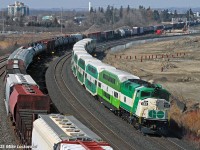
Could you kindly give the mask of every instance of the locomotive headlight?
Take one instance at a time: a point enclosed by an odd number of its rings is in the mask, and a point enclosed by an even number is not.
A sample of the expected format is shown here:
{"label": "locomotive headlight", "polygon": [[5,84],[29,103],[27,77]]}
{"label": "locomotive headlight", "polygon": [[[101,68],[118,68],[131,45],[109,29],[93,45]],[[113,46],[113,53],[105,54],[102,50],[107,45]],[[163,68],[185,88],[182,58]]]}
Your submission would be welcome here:
{"label": "locomotive headlight", "polygon": [[146,106],[148,106],[148,101],[145,101],[141,102],[141,105]]}

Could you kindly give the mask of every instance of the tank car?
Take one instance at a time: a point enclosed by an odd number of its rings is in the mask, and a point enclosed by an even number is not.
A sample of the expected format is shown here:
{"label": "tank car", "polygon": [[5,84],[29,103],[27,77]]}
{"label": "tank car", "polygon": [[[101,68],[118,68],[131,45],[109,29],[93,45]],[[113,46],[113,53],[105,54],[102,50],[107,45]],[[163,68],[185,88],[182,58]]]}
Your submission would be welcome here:
{"label": "tank car", "polygon": [[71,34],[70,37],[72,37],[76,40],[74,41],[77,42],[83,39],[83,34]]}
{"label": "tank car", "polygon": [[23,62],[26,69],[27,69],[31,62],[32,62],[33,58],[35,55],[35,50],[31,47],[27,48],[23,47],[20,47],[20,48],[16,50],[17,51],[13,53],[9,56],[8,60],[8,64],[10,64],[10,61],[18,60],[22,60],[22,62]]}

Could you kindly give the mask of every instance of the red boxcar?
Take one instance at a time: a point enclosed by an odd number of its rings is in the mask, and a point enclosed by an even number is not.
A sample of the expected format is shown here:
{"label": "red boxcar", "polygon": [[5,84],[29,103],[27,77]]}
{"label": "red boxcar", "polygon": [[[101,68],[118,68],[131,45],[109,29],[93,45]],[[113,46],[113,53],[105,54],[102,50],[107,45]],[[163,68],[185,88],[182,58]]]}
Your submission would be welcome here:
{"label": "red boxcar", "polygon": [[55,39],[48,39],[41,41],[45,44],[46,44],[47,49],[46,50],[47,52],[51,52],[55,50]]}
{"label": "red boxcar", "polygon": [[9,105],[12,117],[13,117],[13,121],[14,123],[17,119],[15,114],[21,110],[25,109],[32,110],[44,110],[49,111],[50,107],[50,101],[49,97],[45,95],[39,90],[37,86],[33,85],[15,85],[13,91],[10,96]]}
{"label": "red boxcar", "polygon": [[87,34],[87,37],[90,38],[94,39],[98,41],[101,41],[101,32],[93,32],[95,33],[91,33]]}
{"label": "red boxcar", "polygon": [[104,142],[88,141],[61,141],[60,143],[56,144],[55,145],[55,150],[56,150],[64,149],[70,147],[70,149],[75,149],[77,148],[91,150],[102,150],[106,149],[113,150],[113,149],[108,143]]}

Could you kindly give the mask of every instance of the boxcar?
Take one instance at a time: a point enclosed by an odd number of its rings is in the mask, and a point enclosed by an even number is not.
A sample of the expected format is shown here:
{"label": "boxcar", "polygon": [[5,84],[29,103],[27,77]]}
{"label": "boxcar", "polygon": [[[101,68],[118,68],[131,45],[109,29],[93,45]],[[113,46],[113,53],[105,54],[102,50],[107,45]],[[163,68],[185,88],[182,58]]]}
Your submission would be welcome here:
{"label": "boxcar", "polygon": [[16,119],[18,119],[16,114],[22,110],[45,110],[49,111],[50,107],[50,101],[49,97],[45,95],[39,90],[38,86],[34,85],[26,84],[18,84],[13,86],[13,90],[10,95],[9,102],[9,106],[12,118],[13,118],[13,122],[17,122],[18,120]]}
{"label": "boxcar", "polygon": [[6,100],[5,98],[5,103],[7,114],[10,112],[9,107],[9,101],[10,95],[13,91],[14,85],[18,84],[22,84],[37,85],[35,81],[34,81],[30,75],[18,74],[9,74],[6,76],[5,85],[5,94]]}
{"label": "boxcar", "polygon": [[86,35],[88,39],[89,38],[94,39],[94,40],[101,41],[102,40],[101,37],[101,32],[99,31],[100,32],[96,32],[90,33]]}
{"label": "boxcar", "polygon": [[[52,150],[50,149],[60,150],[65,148],[70,149],[75,149],[79,148],[84,150],[85,148],[86,150],[89,143],[91,144],[94,143],[97,145],[94,147],[101,149],[112,150],[112,149],[109,145],[102,141],[102,139],[88,128],[75,118],[75,117],[71,116],[67,116],[56,114],[51,114],[49,115],[39,115],[39,119],[35,120],[33,124],[32,139],[32,145],[36,146],[35,150],[45,149],[46,150]],[[87,148],[92,150],[93,148],[89,147],[91,148]]]}

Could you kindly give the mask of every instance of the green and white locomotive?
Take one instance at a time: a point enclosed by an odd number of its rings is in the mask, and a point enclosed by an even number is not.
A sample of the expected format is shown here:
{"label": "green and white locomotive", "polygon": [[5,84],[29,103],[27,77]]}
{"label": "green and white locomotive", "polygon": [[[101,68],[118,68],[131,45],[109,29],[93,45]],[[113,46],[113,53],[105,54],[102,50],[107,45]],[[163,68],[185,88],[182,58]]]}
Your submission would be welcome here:
{"label": "green and white locomotive", "polygon": [[[167,129],[169,116],[168,113],[170,106],[169,99],[170,93],[166,90],[159,84],[152,84],[146,81],[142,80],[138,77],[126,72],[101,62],[90,55],[86,52],[80,51],[74,47],[72,59],[72,69],[74,74],[82,85],[85,85],[86,90],[90,92],[94,96],[98,98],[103,104],[116,114],[118,115],[146,133],[154,133],[161,130]],[[82,44],[80,40],[78,45],[82,45],[87,44],[89,46],[84,40]],[[89,39],[90,43],[92,43]]]}

